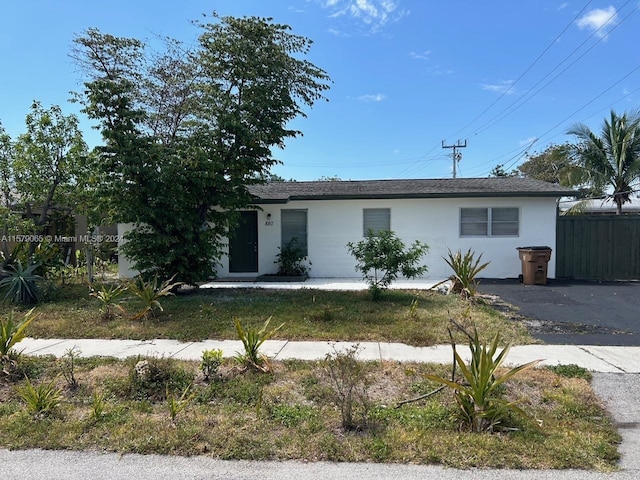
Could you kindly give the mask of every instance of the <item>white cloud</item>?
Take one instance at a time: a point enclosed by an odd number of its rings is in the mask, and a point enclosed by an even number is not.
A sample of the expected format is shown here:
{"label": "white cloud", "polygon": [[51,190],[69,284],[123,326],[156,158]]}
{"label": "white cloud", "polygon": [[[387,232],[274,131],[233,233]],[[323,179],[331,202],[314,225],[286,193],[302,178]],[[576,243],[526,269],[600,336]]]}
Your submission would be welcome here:
{"label": "white cloud", "polygon": [[375,32],[383,28],[386,24],[398,21],[409,13],[408,10],[401,8],[399,0],[320,0],[320,5],[329,11],[329,17],[332,18],[347,16],[359,21],[366,25],[371,32]]}
{"label": "white cloud", "polygon": [[378,94],[367,94],[357,97],[358,100],[366,102],[380,102],[386,99],[386,95],[385,95],[381,93],[376,93]]}
{"label": "white cloud", "polygon": [[565,3],[560,4],[557,8],[558,11],[562,10],[568,7],[569,5],[569,3],[567,2],[563,2]]}
{"label": "white cloud", "polygon": [[526,146],[533,145],[538,139],[539,138],[534,136],[523,140],[519,141],[519,145],[522,146]]}
{"label": "white cloud", "polygon": [[513,80],[508,80],[506,81],[502,81],[496,84],[482,84],[481,87],[484,90],[507,95],[511,95],[517,93],[513,87],[512,89]]}
{"label": "white cloud", "polygon": [[426,50],[422,52],[410,52],[410,54],[411,58],[421,60],[428,60],[431,53],[431,50]]}
{"label": "white cloud", "polygon": [[594,31],[598,37],[605,39],[607,37],[608,31],[618,23],[618,15],[615,6],[610,6],[605,9],[594,9],[589,11],[576,22],[579,28]]}

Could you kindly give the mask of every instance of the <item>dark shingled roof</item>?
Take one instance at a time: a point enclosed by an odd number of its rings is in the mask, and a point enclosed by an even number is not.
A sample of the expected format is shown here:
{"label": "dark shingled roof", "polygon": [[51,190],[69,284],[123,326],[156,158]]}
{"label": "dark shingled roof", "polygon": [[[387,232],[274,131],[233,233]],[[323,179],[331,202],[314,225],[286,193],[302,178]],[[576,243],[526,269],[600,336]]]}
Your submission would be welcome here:
{"label": "dark shingled roof", "polygon": [[249,190],[256,199],[256,203],[284,203],[294,200],[374,199],[441,198],[496,197],[558,197],[576,195],[573,190],[554,184],[528,178],[508,177],[492,177],[486,178],[436,179],[378,180],[350,181],[277,182],[250,186]]}

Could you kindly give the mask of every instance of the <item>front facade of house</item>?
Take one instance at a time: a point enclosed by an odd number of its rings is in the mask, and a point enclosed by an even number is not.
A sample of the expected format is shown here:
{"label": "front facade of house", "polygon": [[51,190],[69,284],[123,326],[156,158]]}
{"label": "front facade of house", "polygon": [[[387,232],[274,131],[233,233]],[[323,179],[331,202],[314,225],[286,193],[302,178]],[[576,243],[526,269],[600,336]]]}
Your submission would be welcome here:
{"label": "front facade of house", "polygon": [[[545,244],[555,249],[557,198],[570,193],[564,188],[534,180],[517,178],[486,178],[479,179],[403,180],[304,182],[276,182],[251,188],[259,208],[242,211],[242,222],[229,240],[228,254],[223,257],[217,270],[219,278],[250,277],[277,272],[275,260],[280,248],[293,238],[301,245],[311,263],[310,277],[353,278],[360,276],[355,269],[355,260],[349,253],[346,243],[361,241],[370,227],[373,231],[390,229],[408,245],[417,239],[431,247],[422,262],[428,266],[427,277],[442,279],[452,274],[444,259],[449,251],[472,249],[486,261],[491,262],[482,275],[486,277],[506,278],[517,277],[522,270],[516,247]],[[126,259],[122,259],[120,275],[131,276]],[[548,278],[556,276],[553,256],[548,268]]]}

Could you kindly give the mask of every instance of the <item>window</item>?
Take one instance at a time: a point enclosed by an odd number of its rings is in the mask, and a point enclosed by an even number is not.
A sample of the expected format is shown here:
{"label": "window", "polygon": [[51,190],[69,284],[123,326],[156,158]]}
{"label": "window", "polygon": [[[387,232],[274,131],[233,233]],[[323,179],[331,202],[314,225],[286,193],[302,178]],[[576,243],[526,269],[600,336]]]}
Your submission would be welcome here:
{"label": "window", "polygon": [[289,242],[295,238],[298,246],[302,249],[305,256],[308,255],[307,236],[307,209],[283,209],[281,212],[281,248],[284,248]]}
{"label": "window", "polygon": [[487,236],[491,237],[500,236],[519,236],[519,209],[511,207],[505,208],[495,208],[460,208],[460,236]]}
{"label": "window", "polygon": [[390,223],[390,208],[370,208],[368,209],[363,209],[363,236],[367,236],[369,230],[373,230],[374,235],[381,231],[387,231],[391,230]]}

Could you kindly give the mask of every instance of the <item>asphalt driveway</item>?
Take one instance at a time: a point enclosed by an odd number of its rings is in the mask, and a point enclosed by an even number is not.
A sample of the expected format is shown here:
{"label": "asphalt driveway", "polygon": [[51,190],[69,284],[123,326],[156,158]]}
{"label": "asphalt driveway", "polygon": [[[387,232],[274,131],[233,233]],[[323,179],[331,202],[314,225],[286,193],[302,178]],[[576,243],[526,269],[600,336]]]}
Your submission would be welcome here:
{"label": "asphalt driveway", "polygon": [[640,282],[600,282],[549,280],[548,285],[524,285],[513,279],[482,279],[478,290],[484,294],[496,295],[508,304],[515,306],[533,335],[548,344],[640,346]]}

